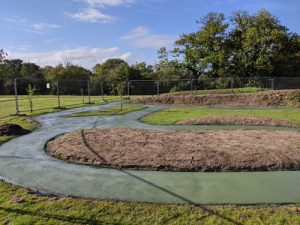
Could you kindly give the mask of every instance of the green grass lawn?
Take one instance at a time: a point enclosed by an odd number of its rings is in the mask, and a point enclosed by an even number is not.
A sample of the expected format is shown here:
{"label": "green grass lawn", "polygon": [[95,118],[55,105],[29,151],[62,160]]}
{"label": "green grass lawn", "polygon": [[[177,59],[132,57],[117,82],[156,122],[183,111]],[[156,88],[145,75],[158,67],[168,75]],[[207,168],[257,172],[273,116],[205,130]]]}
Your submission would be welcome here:
{"label": "green grass lawn", "polygon": [[[53,108],[57,106],[57,98],[54,96],[34,96],[33,101],[33,113],[30,112],[29,104],[27,96],[19,96],[19,108],[21,114],[26,114],[26,116],[9,116],[15,113],[15,105],[14,96],[0,96],[0,124],[7,123],[17,124],[23,127],[24,129],[31,130],[35,129],[38,125],[29,119],[32,117],[47,113],[56,112],[59,110]],[[61,96],[61,106],[64,106],[68,109],[79,107],[88,106],[90,105],[82,104],[82,96]],[[119,96],[105,96],[105,103],[100,96],[92,96],[90,101],[95,103],[95,105],[101,105],[110,102],[119,100]],[[0,143],[2,143],[9,140],[14,137],[0,136]],[[85,102],[89,101],[86,97]]]}
{"label": "green grass lawn", "polygon": [[300,205],[291,205],[281,206],[277,205],[243,206],[235,206],[231,205],[225,206],[194,206],[184,205],[180,206],[174,205],[165,205],[138,203],[130,203],[110,201],[102,201],[73,198],[45,197],[32,194],[27,190],[19,187],[2,182],[0,182],[0,224],[39,224],[43,225],[50,224],[117,224],[136,224],[140,225],[145,224],[172,224],[176,225],[189,224],[206,224],[211,225],[220,224],[268,224],[272,225],[281,224],[300,224]]}
{"label": "green grass lawn", "polygon": [[[245,87],[243,88],[223,89],[202,90],[197,90],[192,92],[194,96],[195,95],[200,95],[217,94],[231,94],[248,93],[253,93],[255,92],[268,91],[272,89],[261,88],[251,87]],[[182,92],[178,92],[170,93],[173,95],[180,95],[183,93],[191,93],[191,91],[186,91]]]}
{"label": "green grass lawn", "polygon": [[122,111],[120,107],[121,106],[115,106],[100,110],[89,111],[65,115],[65,117],[76,117],[95,116],[103,116],[120,115],[124,115],[131,112],[136,111],[142,110],[146,108],[147,107],[141,106],[123,106]]}
{"label": "green grass lawn", "polygon": [[143,118],[142,121],[146,123],[153,124],[160,124],[164,125],[175,124],[178,122],[190,119],[205,117],[214,116],[247,116],[265,118],[269,118],[283,120],[295,123],[296,124],[300,124],[300,110],[296,109],[280,109],[272,110],[268,109],[252,110],[234,110],[212,109],[207,109],[185,108],[171,108],[173,109],[168,109],[153,113]]}

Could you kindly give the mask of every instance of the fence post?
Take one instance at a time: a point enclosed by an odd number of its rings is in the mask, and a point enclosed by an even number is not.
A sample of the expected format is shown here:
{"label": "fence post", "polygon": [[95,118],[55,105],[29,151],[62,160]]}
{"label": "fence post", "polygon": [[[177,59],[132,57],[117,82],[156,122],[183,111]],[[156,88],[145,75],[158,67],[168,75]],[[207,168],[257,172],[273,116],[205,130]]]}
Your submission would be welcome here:
{"label": "fence post", "polygon": [[60,109],[61,108],[60,103],[60,96],[59,85],[59,81],[57,78],[57,91],[58,103],[58,107],[56,108]]}
{"label": "fence post", "polygon": [[271,89],[274,90],[274,85],[275,81],[274,83],[275,79],[273,78],[271,78]]}
{"label": "fence post", "polygon": [[87,80],[88,96],[88,104],[91,104],[90,97],[90,80]]}
{"label": "fence post", "polygon": [[19,111],[18,98],[17,83],[17,78],[15,78],[14,83],[15,98],[16,108],[16,115],[19,115]]}
{"label": "fence post", "polygon": [[104,94],[103,85],[103,81],[102,80],[100,85],[101,87],[101,91],[102,99],[104,102]]}
{"label": "fence post", "polygon": [[191,79],[190,82],[191,90],[192,95],[193,93],[193,79]]}
{"label": "fence post", "polygon": [[127,81],[127,96],[129,100],[130,97],[130,81]]}
{"label": "fence post", "polygon": [[235,88],[234,87],[234,81],[232,77],[231,78],[231,89]]}
{"label": "fence post", "polygon": [[157,81],[157,94],[159,97],[160,93],[160,84],[158,79]]}

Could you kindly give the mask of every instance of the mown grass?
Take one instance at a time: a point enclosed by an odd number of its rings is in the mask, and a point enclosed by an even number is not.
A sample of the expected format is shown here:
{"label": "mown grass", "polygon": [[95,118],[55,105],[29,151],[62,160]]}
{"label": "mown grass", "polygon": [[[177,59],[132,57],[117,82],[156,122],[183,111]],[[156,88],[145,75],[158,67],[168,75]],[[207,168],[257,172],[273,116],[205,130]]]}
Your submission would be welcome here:
{"label": "mown grass", "polygon": [[145,224],[210,224],[208,225],[223,224],[300,224],[300,205],[294,205],[279,206],[273,205],[268,206],[264,205],[256,206],[235,206],[231,205],[225,206],[216,206],[166,205],[135,203],[130,203],[110,201],[84,200],[86,199],[49,197],[32,194],[27,190],[0,181],[0,224],[66,224]]}
{"label": "mown grass", "polygon": [[141,120],[146,123],[153,124],[171,125],[172,124],[190,119],[198,118],[202,118],[212,116],[247,116],[263,118],[269,118],[288,121],[300,125],[300,110],[296,109],[277,109],[273,110],[269,109],[249,110],[234,110],[212,109],[208,109],[186,108],[174,108],[170,109],[167,109],[148,115]]}
{"label": "mown grass", "polygon": [[243,88],[223,89],[202,90],[196,90],[192,92],[190,91],[178,92],[174,92],[170,94],[173,95],[181,95],[185,93],[196,95],[201,95],[218,94],[231,94],[248,93],[253,93],[257,92],[268,91],[272,89],[261,88],[251,87],[245,87]]}
{"label": "mown grass", "polygon": [[105,108],[107,109],[89,111],[77,113],[65,115],[65,117],[77,117],[96,116],[103,116],[120,115],[124,115],[131,112],[136,111],[142,110],[146,108],[147,107],[141,106],[123,106],[121,111],[121,109],[120,106],[112,106],[114,107]]}

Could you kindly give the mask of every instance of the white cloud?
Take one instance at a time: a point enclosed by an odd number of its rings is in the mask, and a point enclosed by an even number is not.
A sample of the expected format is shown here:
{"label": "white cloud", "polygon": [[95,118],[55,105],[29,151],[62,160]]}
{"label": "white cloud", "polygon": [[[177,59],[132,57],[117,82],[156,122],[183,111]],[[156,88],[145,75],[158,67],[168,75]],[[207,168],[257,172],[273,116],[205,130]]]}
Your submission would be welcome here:
{"label": "white cloud", "polygon": [[135,1],[133,0],[78,0],[85,3],[93,7],[97,7],[98,6],[102,7],[109,6],[116,6],[129,5],[133,3]]}
{"label": "white cloud", "polygon": [[60,28],[60,25],[55,24],[43,23],[34,23],[36,24],[32,24],[31,27],[36,30],[42,31],[50,29],[55,29]]}
{"label": "white cloud", "polygon": [[107,15],[101,12],[97,9],[93,8],[88,8],[84,10],[84,11],[72,14],[73,13],[67,13],[67,14],[69,17],[78,21],[86,22],[90,22],[94,23],[99,22],[105,23],[113,21],[115,19],[113,16]]}
{"label": "white cloud", "polygon": [[155,34],[155,33],[145,26],[139,26],[132,30],[126,35],[120,38],[122,40],[126,41],[133,46],[137,48],[153,48],[157,49],[161,47],[168,47],[172,46],[172,45],[176,39],[176,37],[168,35]]}
{"label": "white cloud", "polygon": [[120,58],[124,60],[129,61],[132,54],[129,52],[121,52],[119,48],[116,47],[104,49],[100,48],[91,48],[82,47],[78,48],[64,50],[44,52],[8,52],[9,58],[17,58],[21,59],[26,62],[30,62],[35,63],[41,66],[45,66],[49,65],[51,66],[55,66],[60,63],[68,61],[74,64],[83,66],[89,69],[94,68],[95,64],[103,62],[110,58]]}
{"label": "white cloud", "polygon": [[[102,12],[105,8],[110,7],[124,6],[128,6],[133,3],[134,3],[135,0],[74,0],[72,1],[79,2],[83,2],[86,6],[82,11],[75,13],[67,13],[68,16],[73,19],[78,21],[96,23],[96,22],[100,22],[105,23],[110,22],[116,19],[117,18],[113,16]],[[99,7],[102,8],[100,12]]]}
{"label": "white cloud", "polygon": [[47,23],[41,22],[43,23],[31,23],[26,20],[26,19],[18,17],[15,17],[11,18],[6,18],[5,20],[10,23],[25,30],[26,31],[38,33],[42,33],[46,31],[47,30],[60,28],[60,25],[56,24]]}

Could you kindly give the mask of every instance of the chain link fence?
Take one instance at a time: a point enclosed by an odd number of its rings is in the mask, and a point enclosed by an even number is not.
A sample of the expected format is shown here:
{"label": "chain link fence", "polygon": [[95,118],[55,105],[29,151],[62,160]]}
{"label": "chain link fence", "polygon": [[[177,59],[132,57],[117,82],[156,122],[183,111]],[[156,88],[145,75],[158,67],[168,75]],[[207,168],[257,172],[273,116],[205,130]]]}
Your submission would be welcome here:
{"label": "chain link fence", "polygon": [[[106,100],[117,99],[116,95],[119,93],[115,90],[119,83],[97,80],[62,80],[50,81],[43,79],[24,78],[8,79],[0,79],[0,119],[13,114],[25,114],[31,111],[28,94],[29,85],[35,89],[33,97],[33,111],[69,108],[85,104],[99,103]],[[260,78],[254,77],[240,77],[236,78],[231,77],[227,78],[207,78],[203,79],[159,80],[133,80],[127,81],[123,91],[125,96],[139,96],[144,95],[151,96],[177,92],[186,92],[195,93],[200,90],[232,89],[241,88],[258,88],[274,90],[285,89],[300,89],[300,77],[291,78],[275,77],[277,78],[264,77]]]}

